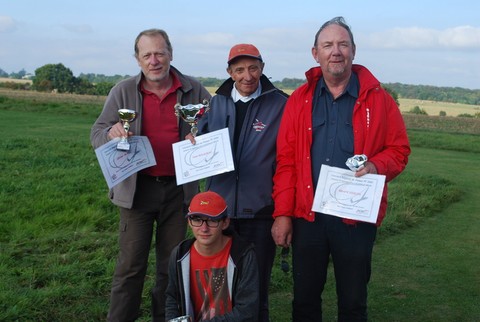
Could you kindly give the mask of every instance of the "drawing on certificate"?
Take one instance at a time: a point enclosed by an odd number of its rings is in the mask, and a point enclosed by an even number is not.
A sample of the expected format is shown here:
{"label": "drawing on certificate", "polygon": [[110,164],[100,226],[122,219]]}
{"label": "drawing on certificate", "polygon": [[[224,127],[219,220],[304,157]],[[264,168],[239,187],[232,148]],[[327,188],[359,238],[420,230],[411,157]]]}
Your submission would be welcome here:
{"label": "drawing on certificate", "polygon": [[233,159],[227,127],[226,128],[195,137],[196,144],[192,144],[189,140],[178,142],[172,145],[173,151],[177,184],[178,185],[234,170]]}
{"label": "drawing on certificate", "polygon": [[118,150],[117,147],[118,138],[110,141],[96,149],[95,152],[103,174],[106,180],[108,187],[111,188],[124,180],[133,174],[143,169],[156,165],[156,161],[148,138],[144,136],[129,136],[130,151]]}
{"label": "drawing on certificate", "polygon": [[355,177],[354,172],[344,169],[322,165],[312,208],[313,211],[345,218],[372,223],[376,223],[385,181],[385,175],[367,174],[361,177]]}

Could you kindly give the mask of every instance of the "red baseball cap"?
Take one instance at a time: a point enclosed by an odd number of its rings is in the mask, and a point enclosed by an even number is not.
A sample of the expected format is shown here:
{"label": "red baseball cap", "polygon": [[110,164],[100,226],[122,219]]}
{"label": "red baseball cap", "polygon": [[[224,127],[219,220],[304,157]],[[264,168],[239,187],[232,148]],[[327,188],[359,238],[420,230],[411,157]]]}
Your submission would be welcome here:
{"label": "red baseball cap", "polygon": [[227,216],[227,205],[224,199],[218,194],[212,191],[202,192],[195,195],[191,201],[189,209],[187,216],[192,216],[196,215],[213,219],[219,219]]}
{"label": "red baseball cap", "polygon": [[259,51],[254,45],[250,44],[238,44],[234,46],[233,46],[230,51],[227,64],[228,63],[229,65],[233,59],[244,56],[246,57],[250,57],[258,59],[263,62],[262,57]]}

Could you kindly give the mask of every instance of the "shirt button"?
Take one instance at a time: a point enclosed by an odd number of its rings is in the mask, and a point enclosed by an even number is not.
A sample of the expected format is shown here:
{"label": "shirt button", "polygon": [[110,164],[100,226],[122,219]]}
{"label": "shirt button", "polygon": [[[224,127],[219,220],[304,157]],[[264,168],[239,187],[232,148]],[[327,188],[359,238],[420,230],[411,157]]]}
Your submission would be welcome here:
{"label": "shirt button", "polygon": [[326,162],[329,162],[331,160],[328,158],[326,158]]}

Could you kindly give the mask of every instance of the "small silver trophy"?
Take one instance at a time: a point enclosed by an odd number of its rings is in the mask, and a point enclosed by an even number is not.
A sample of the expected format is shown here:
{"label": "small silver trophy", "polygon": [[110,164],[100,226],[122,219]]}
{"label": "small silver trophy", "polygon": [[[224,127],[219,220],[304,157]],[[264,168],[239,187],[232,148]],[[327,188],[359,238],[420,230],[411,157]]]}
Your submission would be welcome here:
{"label": "small silver trophy", "polygon": [[191,134],[195,137],[198,131],[197,124],[198,120],[210,109],[208,100],[204,100],[203,103],[197,104],[196,105],[192,104],[188,104],[183,106],[178,103],[174,106],[176,117],[181,117],[184,121],[190,124],[191,128]]}
{"label": "small silver trophy", "polygon": [[182,316],[172,319],[168,320],[168,322],[191,322],[193,321],[191,317],[188,315],[184,315],[186,316]]}
{"label": "small silver trophy", "polygon": [[352,157],[347,159],[346,164],[352,171],[356,172],[362,169],[367,161],[368,159],[366,155],[362,154],[360,155],[355,155]]}
{"label": "small silver trophy", "polygon": [[130,127],[130,122],[132,122],[136,119],[137,115],[136,111],[135,111],[131,109],[119,109],[118,112],[119,117],[123,124],[123,127],[125,131],[125,136],[122,137],[120,141],[117,145],[117,150],[128,151],[130,150],[130,145],[128,141],[128,134]]}

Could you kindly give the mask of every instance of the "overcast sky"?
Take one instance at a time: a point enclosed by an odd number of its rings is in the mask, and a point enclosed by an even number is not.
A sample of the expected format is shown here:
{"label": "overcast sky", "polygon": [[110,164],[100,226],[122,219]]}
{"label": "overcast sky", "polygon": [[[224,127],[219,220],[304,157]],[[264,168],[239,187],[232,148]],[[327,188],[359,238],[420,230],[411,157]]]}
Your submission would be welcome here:
{"label": "overcast sky", "polygon": [[226,78],[226,61],[230,47],[237,43],[253,43],[259,48],[266,63],[264,73],[275,81],[290,78],[305,78],[304,72],[316,64],[311,55],[311,49],[316,32],[323,22],[335,16],[344,16],[353,31],[357,48],[355,63],[364,65],[372,71],[382,83],[400,83],[480,89],[480,5],[478,0],[445,1],[441,0],[370,1],[272,0],[215,1],[211,0],[145,0],[141,1],[99,0],[68,1],[64,0],[0,0],[0,68],[9,73],[25,70],[31,74],[42,65],[63,63],[76,77],[81,73],[132,75],[138,73],[139,68],[133,56],[134,39],[140,31],[150,28],[163,28],[170,36],[174,50],[173,65],[184,73],[192,76]]}

